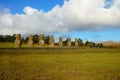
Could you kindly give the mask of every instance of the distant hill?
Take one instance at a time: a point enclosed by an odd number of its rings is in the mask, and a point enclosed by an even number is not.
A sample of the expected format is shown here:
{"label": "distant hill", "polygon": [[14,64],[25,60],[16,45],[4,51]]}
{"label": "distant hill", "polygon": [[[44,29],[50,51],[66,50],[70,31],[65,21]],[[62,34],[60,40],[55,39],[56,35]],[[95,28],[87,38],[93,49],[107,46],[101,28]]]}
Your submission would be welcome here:
{"label": "distant hill", "polygon": [[102,46],[109,47],[120,47],[120,42],[111,41],[108,41],[104,42],[100,42],[104,45]]}

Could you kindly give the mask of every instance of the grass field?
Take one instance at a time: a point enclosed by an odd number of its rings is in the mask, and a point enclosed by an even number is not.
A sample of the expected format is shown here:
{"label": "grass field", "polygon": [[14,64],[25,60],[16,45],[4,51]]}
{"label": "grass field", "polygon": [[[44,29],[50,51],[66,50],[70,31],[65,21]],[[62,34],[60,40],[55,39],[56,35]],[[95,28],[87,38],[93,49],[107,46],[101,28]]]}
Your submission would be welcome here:
{"label": "grass field", "polygon": [[0,50],[0,80],[120,80],[120,50],[118,49],[77,49],[55,50],[51,50],[47,49],[49,50]]}
{"label": "grass field", "polygon": [[[12,42],[0,42],[0,48],[14,48],[15,46],[16,45]],[[28,44],[26,43],[22,43],[21,48],[28,48]],[[35,43],[37,44],[34,44],[34,48],[40,48],[39,44]],[[45,44],[45,48],[50,48],[48,47],[50,46]],[[55,47],[55,48],[59,48],[56,44]],[[65,46],[64,47],[65,49]]]}
{"label": "grass field", "polygon": [[[15,46],[16,45],[12,42],[0,42],[0,48],[14,48]],[[27,43],[25,44],[24,42],[21,47],[23,48],[27,48],[28,47]],[[34,44],[35,49],[36,48],[39,48],[39,45],[38,44]]]}

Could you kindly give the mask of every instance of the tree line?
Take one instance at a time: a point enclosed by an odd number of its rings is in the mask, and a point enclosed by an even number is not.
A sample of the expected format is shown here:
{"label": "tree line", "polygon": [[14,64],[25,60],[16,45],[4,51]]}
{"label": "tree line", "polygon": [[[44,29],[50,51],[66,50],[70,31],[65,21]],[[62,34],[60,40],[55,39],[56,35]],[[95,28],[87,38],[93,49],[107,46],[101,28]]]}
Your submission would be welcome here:
{"label": "tree line", "polygon": [[[102,48],[104,46],[100,43],[96,43],[91,41],[87,41],[84,43],[82,39],[78,38],[78,46],[80,47],[84,46],[93,48],[96,47]],[[15,34],[11,35],[0,35],[0,42],[14,42],[15,40]],[[33,39],[34,43],[38,43],[39,41],[39,35],[35,34],[34,36],[33,34]],[[45,43],[45,44],[49,44],[50,36],[48,35],[44,37]],[[22,43],[27,43],[28,39],[28,35],[27,37],[24,38],[23,36],[21,39]],[[67,46],[67,40],[63,40],[63,45],[66,46]],[[71,46],[74,46],[75,44],[75,43],[73,40],[71,43]],[[58,45],[57,41],[55,44],[56,45]]]}

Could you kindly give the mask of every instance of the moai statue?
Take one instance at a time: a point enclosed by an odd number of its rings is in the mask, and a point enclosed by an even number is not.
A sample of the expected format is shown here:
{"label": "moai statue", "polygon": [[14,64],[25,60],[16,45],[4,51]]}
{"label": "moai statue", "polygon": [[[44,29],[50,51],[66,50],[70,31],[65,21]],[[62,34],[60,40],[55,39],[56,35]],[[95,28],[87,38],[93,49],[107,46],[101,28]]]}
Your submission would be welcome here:
{"label": "moai statue", "polygon": [[45,46],[44,41],[44,34],[40,34],[39,40],[39,44],[41,48],[44,48],[44,44]]}
{"label": "moai statue", "polygon": [[59,39],[58,44],[60,48],[62,48],[63,42],[62,41],[62,37],[59,37]]}
{"label": "moai statue", "polygon": [[78,45],[78,40],[79,39],[75,38],[75,46],[77,49]]}
{"label": "moai statue", "polygon": [[69,49],[71,46],[71,38],[67,38],[67,42]]}
{"label": "moai statue", "polygon": [[30,35],[28,41],[28,48],[33,48],[34,47],[33,44],[33,35]]}
{"label": "moai statue", "polygon": [[54,46],[54,36],[52,36],[54,35],[50,36],[50,47],[53,48]]}
{"label": "moai statue", "polygon": [[15,37],[16,37],[15,42],[15,48],[21,48],[21,34],[16,34]]}

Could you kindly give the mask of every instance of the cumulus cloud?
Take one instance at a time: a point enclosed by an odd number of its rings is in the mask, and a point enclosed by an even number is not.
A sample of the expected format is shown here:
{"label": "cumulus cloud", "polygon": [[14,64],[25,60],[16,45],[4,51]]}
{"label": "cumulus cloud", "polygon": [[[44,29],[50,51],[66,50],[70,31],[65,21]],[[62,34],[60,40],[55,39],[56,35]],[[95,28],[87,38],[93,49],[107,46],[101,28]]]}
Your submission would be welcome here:
{"label": "cumulus cloud", "polygon": [[[45,11],[35,9],[29,6],[27,6],[23,9],[24,13],[25,14],[12,14],[9,12],[4,11],[0,13],[0,34],[12,34],[16,33],[27,34],[37,34],[44,33],[46,34],[56,32],[65,32],[74,31],[93,30],[102,30],[108,28],[120,28],[120,0],[114,0],[107,2],[104,0],[65,0],[63,6],[56,5],[53,9],[48,12],[43,12]],[[106,8],[107,5],[110,8]]]}

